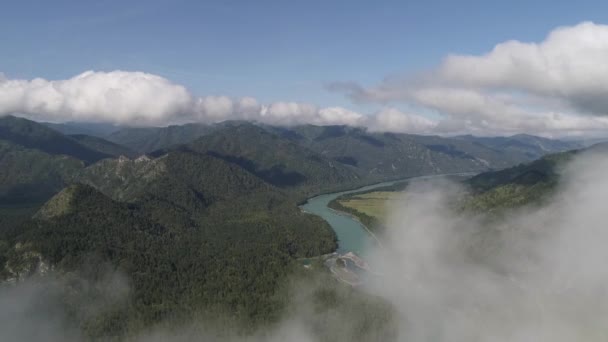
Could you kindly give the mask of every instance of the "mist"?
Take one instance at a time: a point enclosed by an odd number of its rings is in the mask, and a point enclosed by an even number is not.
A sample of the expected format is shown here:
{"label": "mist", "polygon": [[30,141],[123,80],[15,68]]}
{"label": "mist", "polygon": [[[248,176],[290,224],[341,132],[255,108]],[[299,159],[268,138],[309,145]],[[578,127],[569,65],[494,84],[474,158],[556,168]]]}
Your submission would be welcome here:
{"label": "mist", "polygon": [[371,261],[381,275],[369,281],[365,290],[379,295],[394,305],[399,314],[399,341],[605,341],[608,337],[605,325],[608,314],[608,271],[604,263],[608,258],[608,228],[606,224],[606,200],[608,196],[608,156],[587,154],[578,157],[563,170],[562,180],[556,194],[549,203],[539,206],[518,209],[501,217],[469,216],[458,213],[455,205],[464,190],[457,185],[444,182],[411,184],[404,197],[405,206],[392,208],[383,249],[372,250]]}
{"label": "mist", "polygon": [[[472,342],[534,341],[538,342],[605,341],[608,337],[604,324],[608,318],[608,273],[606,269],[608,234],[605,205],[608,193],[608,156],[600,154],[581,154],[562,171],[560,185],[551,199],[543,204],[511,210],[501,215],[484,213],[466,214],[458,209],[466,190],[462,185],[444,180],[412,183],[390,212],[382,247],[370,246],[367,254],[374,273],[361,288],[338,287],[343,304],[335,308],[323,308],[323,297],[317,296],[327,283],[327,279],[295,280],[289,290],[290,303],[276,323],[245,333],[206,318],[193,317],[181,326],[158,325],[129,335],[128,341],[203,341],[216,340],[239,341],[363,341],[392,340],[418,342],[431,341]],[[75,312],[67,312],[57,299],[65,300],[65,281],[48,276],[42,280],[28,280],[16,286],[8,285],[0,288],[0,340],[19,340],[82,341],[79,329],[71,323]],[[100,301],[86,303],[75,313],[79,316],[104,313],[108,299],[114,306],[128,300],[128,279],[110,273],[97,284],[85,283],[84,288],[95,292]],[[386,304],[390,311],[374,311],[375,298]],[[367,299],[362,306],[349,305],[352,298],[362,296]],[[361,318],[383,312],[386,316]]]}
{"label": "mist", "polygon": [[95,318],[121,306],[126,304],[130,293],[130,289],[127,277],[123,274],[114,270],[108,265],[103,265],[94,269],[98,276],[96,281],[92,281],[81,272],[61,274],[53,270],[47,270],[43,272],[37,272],[29,277],[0,284],[0,341],[20,341],[27,342],[32,341],[67,342],[87,340],[81,330],[83,322],[88,321],[90,325],[95,325]]}

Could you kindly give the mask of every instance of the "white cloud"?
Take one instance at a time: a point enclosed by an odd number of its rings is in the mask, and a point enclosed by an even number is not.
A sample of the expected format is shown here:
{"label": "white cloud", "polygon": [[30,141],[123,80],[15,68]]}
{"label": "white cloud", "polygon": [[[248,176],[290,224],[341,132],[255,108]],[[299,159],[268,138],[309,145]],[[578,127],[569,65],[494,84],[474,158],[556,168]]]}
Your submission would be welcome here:
{"label": "white cloud", "polygon": [[512,89],[525,91],[544,96],[563,98],[579,109],[605,115],[608,114],[608,66],[605,62],[608,58],[608,26],[585,22],[575,26],[558,28],[552,31],[542,43],[524,43],[517,41],[510,41],[496,45],[490,53],[482,56],[461,56],[455,55],[447,57],[437,73],[440,78],[447,82],[474,87]]}
{"label": "white cloud", "polygon": [[[321,108],[312,104],[282,101],[264,104],[251,97],[235,98],[224,96],[194,96],[183,86],[156,75],[123,71],[101,72],[88,71],[67,80],[12,80],[0,74],[0,114],[16,114],[43,121],[88,121],[138,125],[162,125],[189,122],[211,123],[227,120],[248,120],[277,125],[293,125],[302,124],[363,126],[371,130],[414,133],[498,135],[526,133],[557,137],[567,135],[608,135],[608,103],[608,26],[586,22],[575,26],[556,28],[540,43],[509,41],[496,45],[489,53],[482,55],[450,55],[432,71],[410,77],[390,77],[376,86],[366,88],[354,83],[333,84],[330,89],[347,92],[355,100],[381,103],[385,108],[367,116],[342,107]],[[393,102],[407,103],[408,114],[388,106]],[[438,118],[433,120],[417,113],[436,113]]]}
{"label": "white cloud", "polygon": [[394,101],[403,102],[436,111],[444,117],[437,126],[437,131],[441,133],[471,132],[481,134],[501,134],[519,132],[550,135],[602,132],[608,132],[608,121],[603,117],[608,115],[608,63],[608,26],[585,22],[578,25],[554,29],[541,43],[526,43],[513,40],[498,44],[488,53],[480,56],[468,55],[450,55],[436,68],[428,73],[407,77],[390,77],[376,86],[367,88],[351,83],[336,84],[333,89],[347,92],[354,100],[387,103]]}
{"label": "white cloud", "polygon": [[551,197],[539,204],[503,212],[500,219],[467,215],[454,208],[463,191],[459,186],[445,181],[428,181],[412,182],[399,200],[394,201],[389,211],[381,248],[377,246],[367,252],[370,263],[379,276],[369,278],[366,288],[373,294],[384,298],[394,306],[399,314],[399,341],[553,341],[605,341],[605,320],[608,315],[608,274],[604,270],[604,261],[608,256],[605,246],[608,238],[605,222],[605,204],[608,193],[608,156],[604,153],[594,155],[589,153],[578,156],[563,170],[560,185]]}
{"label": "white cloud", "polygon": [[192,97],[184,87],[173,83],[159,76],[138,72],[126,72],[122,71],[102,72],[87,71],[68,80],[50,81],[38,78],[30,81],[24,80],[0,80],[0,114],[22,113],[34,119],[54,121],[66,120],[123,123],[139,122],[146,124],[162,122],[171,117],[185,114],[192,106]]}
{"label": "white cloud", "polygon": [[438,123],[425,117],[413,114],[405,113],[393,108],[385,108],[369,118],[367,126],[373,131],[390,132],[429,133],[433,132]]}
{"label": "white cloud", "polygon": [[139,72],[114,71],[110,72],[100,72],[88,71],[69,79],[50,81],[45,79],[23,80],[11,80],[0,75],[0,115],[15,114],[42,121],[72,121],[105,122],[135,125],[160,125],[189,122],[201,122],[208,123],[229,120],[250,120],[264,123],[282,125],[308,124],[327,125],[359,125],[364,123],[365,116],[341,107],[319,108],[313,104],[289,102],[278,102],[265,105],[259,103],[255,98],[245,97],[238,99],[225,96],[213,96],[195,97],[184,86],[176,84],[160,76]]}

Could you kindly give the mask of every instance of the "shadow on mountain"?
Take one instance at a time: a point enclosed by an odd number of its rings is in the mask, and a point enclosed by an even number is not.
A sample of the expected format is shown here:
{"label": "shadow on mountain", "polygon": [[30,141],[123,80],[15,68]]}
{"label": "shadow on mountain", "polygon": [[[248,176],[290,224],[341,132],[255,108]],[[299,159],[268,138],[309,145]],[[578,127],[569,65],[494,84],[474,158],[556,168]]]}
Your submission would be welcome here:
{"label": "shadow on mountain", "polygon": [[343,164],[354,166],[357,166],[358,164],[358,160],[353,157],[349,156],[341,156],[343,157],[339,157],[333,158],[337,161]]}
{"label": "shadow on mountain", "polygon": [[364,135],[357,135],[356,138],[369,144],[376,147],[384,147],[385,145],[385,143],[377,139],[370,136]]}
{"label": "shadow on mountain", "polygon": [[247,158],[234,156],[224,155],[210,150],[207,154],[214,157],[236,164],[266,181],[271,184],[280,187],[294,187],[303,184],[307,179],[303,174],[293,171],[286,171],[284,164],[275,165],[269,169],[260,170],[255,162]]}
{"label": "shadow on mountain", "polygon": [[451,145],[425,145],[426,147],[432,151],[442,153],[453,157],[469,159],[476,159],[468,153],[458,150]]}

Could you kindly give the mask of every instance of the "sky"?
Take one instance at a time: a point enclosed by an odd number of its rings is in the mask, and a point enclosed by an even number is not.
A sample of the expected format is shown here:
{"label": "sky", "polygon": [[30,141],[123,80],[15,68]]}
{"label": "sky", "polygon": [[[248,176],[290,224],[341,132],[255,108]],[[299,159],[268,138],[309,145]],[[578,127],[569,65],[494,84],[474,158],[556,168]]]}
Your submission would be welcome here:
{"label": "sky", "polygon": [[[529,65],[502,71],[502,80],[473,79],[477,69],[456,75],[443,69],[467,69],[461,63],[445,66],[452,56],[485,56],[499,45],[511,41],[541,45],[551,33],[564,27],[575,31],[586,22],[594,27],[595,41],[576,50],[581,53],[590,47],[608,56],[608,49],[598,43],[608,39],[608,4],[602,2],[528,1],[491,2],[485,1],[193,1],[24,1],[4,3],[0,18],[0,114],[18,114],[48,121],[79,120],[138,125],[160,125],[190,121],[215,121],[234,118],[281,124],[354,124],[376,129],[419,133],[496,135],[523,132],[547,135],[605,134],[608,124],[603,116],[602,94],[573,92],[562,85],[541,87],[513,81],[514,75],[527,76]],[[596,60],[582,60],[573,50],[572,59],[557,72],[559,55],[529,75],[560,72],[552,81],[566,82],[572,70]],[[466,98],[478,95],[483,105],[437,103],[436,98]],[[151,83],[142,94],[124,90],[125,84]],[[556,42],[570,48],[584,33]],[[537,62],[528,50],[514,59],[531,57],[531,65]],[[587,88],[604,80],[597,77],[580,87]],[[90,83],[73,81],[87,72]],[[178,89],[163,90],[166,85],[181,87],[187,94]],[[45,85],[32,83],[37,79],[49,82]],[[589,100],[593,105],[583,106],[580,102]],[[178,100],[168,98],[175,91]],[[506,53],[513,56],[517,46]],[[501,63],[498,55],[491,63]],[[539,59],[546,59],[547,51]]]}

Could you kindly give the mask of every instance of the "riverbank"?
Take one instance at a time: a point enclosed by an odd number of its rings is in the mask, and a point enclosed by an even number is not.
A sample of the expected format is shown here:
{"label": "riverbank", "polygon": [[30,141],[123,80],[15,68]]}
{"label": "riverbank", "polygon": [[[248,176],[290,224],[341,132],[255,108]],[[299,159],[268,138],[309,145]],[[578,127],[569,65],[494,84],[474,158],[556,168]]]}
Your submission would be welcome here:
{"label": "riverbank", "polygon": [[340,196],[355,193],[367,191],[396,184],[401,182],[452,176],[470,176],[476,174],[471,172],[463,173],[429,175],[403,178],[369,185],[353,189],[316,196],[309,199],[299,208],[305,212],[316,215],[324,219],[332,228],[335,232],[338,239],[338,247],[336,252],[340,254],[345,254],[351,252],[363,257],[365,260],[365,251],[367,246],[371,243],[381,243],[379,237],[374,234],[373,231],[357,218],[349,213],[344,213],[328,207],[329,203]]}
{"label": "riverbank", "polygon": [[370,236],[372,236],[378,244],[382,247],[384,247],[383,246],[380,240],[375,234],[375,233],[371,231],[369,227],[368,227],[354,214],[353,214],[328,207],[329,209],[330,210],[338,214],[338,215],[342,215],[347,216],[356,221],[365,229],[366,229]]}

